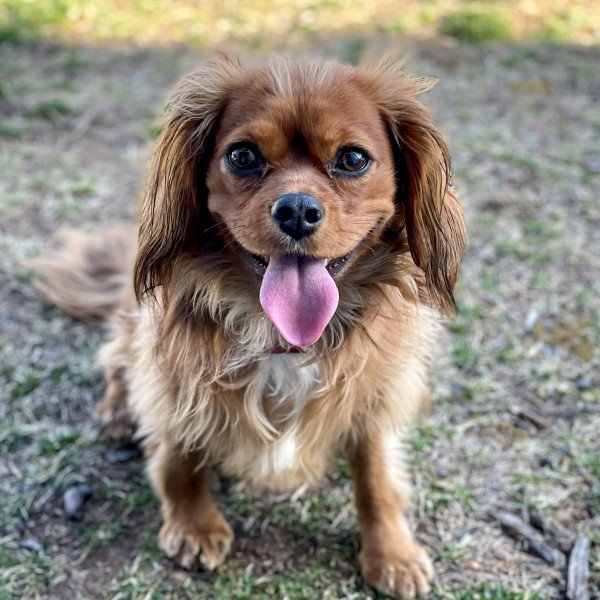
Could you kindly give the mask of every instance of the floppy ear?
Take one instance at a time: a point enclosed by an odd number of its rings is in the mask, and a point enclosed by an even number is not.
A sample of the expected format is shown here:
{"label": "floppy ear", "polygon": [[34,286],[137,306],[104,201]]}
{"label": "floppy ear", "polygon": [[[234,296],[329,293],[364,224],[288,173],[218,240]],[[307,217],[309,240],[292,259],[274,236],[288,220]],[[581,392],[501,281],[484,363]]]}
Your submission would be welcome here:
{"label": "floppy ear", "polygon": [[207,244],[206,231],[211,227],[212,221],[207,206],[207,193],[204,178],[212,153],[218,120],[241,67],[236,59],[221,57],[196,71],[180,82],[167,107],[167,122],[155,147],[140,217],[139,243],[134,275],[134,284],[138,300],[157,286],[168,282],[173,260],[183,252],[198,250]]}
{"label": "floppy ear", "polygon": [[450,184],[450,159],[448,151],[440,133],[433,123],[427,110],[414,98],[434,86],[437,80],[411,77],[402,72],[400,64],[389,57],[377,63],[359,67],[357,73],[375,99],[387,127],[393,148],[396,173],[398,215],[393,227],[398,232],[406,228],[410,250],[414,261],[424,272],[428,288],[432,298],[442,311],[451,314],[455,309],[453,291],[466,243],[466,233],[462,208]]}

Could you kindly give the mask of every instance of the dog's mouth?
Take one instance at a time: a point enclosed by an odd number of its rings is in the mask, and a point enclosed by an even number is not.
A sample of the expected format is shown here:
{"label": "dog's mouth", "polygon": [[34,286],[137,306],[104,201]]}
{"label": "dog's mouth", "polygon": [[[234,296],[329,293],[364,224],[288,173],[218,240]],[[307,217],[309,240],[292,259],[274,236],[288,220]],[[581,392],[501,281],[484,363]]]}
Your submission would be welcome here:
{"label": "dog's mouth", "polygon": [[[346,265],[349,260],[356,252],[358,247],[352,250],[344,256],[335,259],[327,260],[326,268],[332,277],[339,275]],[[269,257],[257,255],[248,251],[244,248],[242,248],[244,255],[248,258],[259,275],[263,276],[268,267],[270,261]],[[311,258],[309,257],[304,257],[298,254],[298,258]]]}
{"label": "dog's mouth", "polygon": [[339,298],[338,288],[334,279],[344,268],[356,251],[356,248],[345,255],[334,259],[321,258],[291,253],[267,257],[254,254],[244,249],[244,253],[262,279],[260,291],[260,302],[265,312],[286,341],[295,346],[310,346],[318,340],[337,309]]}

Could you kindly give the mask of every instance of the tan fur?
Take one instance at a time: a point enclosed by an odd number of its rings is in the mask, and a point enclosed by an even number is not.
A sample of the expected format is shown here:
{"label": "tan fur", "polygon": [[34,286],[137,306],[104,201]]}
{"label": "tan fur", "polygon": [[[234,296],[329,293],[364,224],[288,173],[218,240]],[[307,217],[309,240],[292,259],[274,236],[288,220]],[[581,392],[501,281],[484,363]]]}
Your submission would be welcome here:
{"label": "tan fur", "polygon": [[[439,321],[437,313],[453,311],[452,292],[466,241],[462,211],[449,182],[450,167],[447,149],[424,108],[414,98],[432,82],[408,78],[392,60],[353,68],[330,63],[301,64],[278,58],[262,68],[249,69],[226,57],[203,67],[182,82],[170,104],[170,115],[154,155],[141,216],[140,237],[134,277],[139,306],[125,300],[117,307],[101,301],[112,310],[113,338],[100,354],[109,385],[99,410],[105,424],[115,420],[117,433],[127,426],[125,399],[147,449],[150,476],[162,501],[165,521],[160,538],[166,553],[185,566],[212,568],[224,560],[232,533],[212,503],[204,472],[212,464],[259,487],[288,488],[317,481],[330,467],[335,452],[345,451],[353,466],[363,545],[360,560],[365,578],[383,592],[409,598],[427,591],[432,568],[424,552],[414,543],[403,514],[409,495],[408,479],[402,467],[397,440],[428,398],[426,372]],[[290,251],[334,259],[356,250],[336,279],[340,297],[338,309],[319,340],[300,354],[272,354],[289,346],[263,312],[258,299],[260,279],[241,248],[261,256]],[[272,200],[287,192],[309,193],[321,200],[327,216],[317,232],[296,245],[283,238],[268,216]],[[236,178],[222,160],[231,142],[251,139],[269,159],[270,171],[261,181]],[[323,169],[339,147],[359,143],[373,159],[371,169],[361,178],[338,179]],[[46,262],[46,281],[59,280],[49,297],[75,314],[101,313],[87,294],[81,303],[60,296],[65,269]],[[75,269],[80,282],[91,276],[93,268],[81,262]]]}
{"label": "tan fur", "polygon": [[41,257],[28,261],[27,265],[34,269],[36,276],[34,284],[50,301],[75,318],[86,320],[103,320],[112,315],[116,309],[132,301],[134,296],[132,283],[133,261],[137,246],[137,235],[136,228],[130,225],[103,231],[99,237],[74,231],[64,232],[62,236],[63,245],[59,251],[50,257]]}

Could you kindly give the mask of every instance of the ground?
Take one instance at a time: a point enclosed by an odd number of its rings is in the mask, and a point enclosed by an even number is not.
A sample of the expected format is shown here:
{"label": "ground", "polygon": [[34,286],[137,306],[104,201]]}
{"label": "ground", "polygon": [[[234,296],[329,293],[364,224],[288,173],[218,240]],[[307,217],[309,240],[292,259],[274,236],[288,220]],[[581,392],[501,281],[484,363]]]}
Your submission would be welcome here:
{"label": "ground", "polygon": [[[440,78],[438,86],[424,97],[450,142],[457,189],[467,210],[470,244],[457,294],[460,316],[450,324],[432,372],[434,403],[411,433],[407,449],[415,485],[411,519],[417,535],[436,562],[433,598],[484,599],[564,598],[567,559],[577,533],[592,538],[590,592],[600,598],[600,185],[600,51],[580,46],[529,45],[475,46],[434,42],[409,45],[407,70]],[[175,567],[157,549],[159,510],[135,450],[120,452],[100,435],[90,415],[104,385],[93,358],[105,335],[101,327],[77,322],[46,305],[34,291],[24,259],[49,251],[55,244],[54,234],[63,227],[97,229],[134,217],[162,102],[175,80],[204,57],[198,49],[122,49],[30,42],[0,47],[0,598],[216,598],[362,599],[378,597],[362,580],[357,569],[358,535],[347,468],[343,461],[318,490],[300,490],[290,497],[257,494],[228,479],[215,480],[219,502],[237,535],[231,559],[214,574],[190,573]],[[546,527],[538,536],[562,552],[562,563],[551,566],[535,555],[525,543],[510,536],[490,513],[500,509]],[[366,48],[385,48],[386,42],[350,39],[316,44],[311,53],[352,60]],[[81,522],[65,518],[63,491],[80,482],[93,489]]]}

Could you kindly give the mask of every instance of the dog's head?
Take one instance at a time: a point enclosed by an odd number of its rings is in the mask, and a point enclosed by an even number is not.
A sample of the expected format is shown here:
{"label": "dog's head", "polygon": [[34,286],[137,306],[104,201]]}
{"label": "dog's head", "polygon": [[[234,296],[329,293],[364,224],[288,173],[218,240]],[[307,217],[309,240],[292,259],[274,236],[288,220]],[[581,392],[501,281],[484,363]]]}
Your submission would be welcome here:
{"label": "dog's head", "polygon": [[453,309],[452,293],[466,241],[461,208],[448,185],[450,169],[447,148],[416,95],[431,86],[431,81],[407,77],[393,60],[351,68],[333,63],[303,64],[276,58],[263,68],[244,68],[235,60],[222,58],[199,69],[181,83],[170,103],[170,117],[156,148],[141,218],[140,243],[134,280],[138,297],[157,286],[169,284],[174,263],[183,256],[202,258],[203,252],[224,252],[256,281],[262,307],[285,338],[294,345],[311,345],[320,335],[338,306],[338,290],[351,266],[383,243],[398,253],[409,249],[415,264],[423,271],[431,299],[445,312]]}

